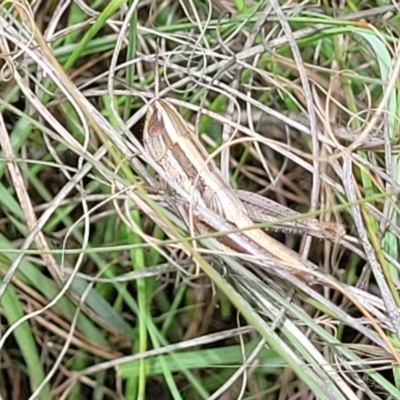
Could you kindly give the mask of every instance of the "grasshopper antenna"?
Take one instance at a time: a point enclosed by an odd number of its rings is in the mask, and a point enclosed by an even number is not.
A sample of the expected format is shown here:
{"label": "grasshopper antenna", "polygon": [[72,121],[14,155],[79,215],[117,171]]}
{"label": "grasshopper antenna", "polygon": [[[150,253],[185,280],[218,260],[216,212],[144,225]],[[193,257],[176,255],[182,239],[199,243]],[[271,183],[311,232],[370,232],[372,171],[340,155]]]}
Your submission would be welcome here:
{"label": "grasshopper antenna", "polygon": [[155,53],[155,65],[154,76],[155,84],[154,88],[155,92],[155,98],[157,99],[159,98],[160,88],[160,84],[159,65],[160,43],[160,38],[157,38]]}

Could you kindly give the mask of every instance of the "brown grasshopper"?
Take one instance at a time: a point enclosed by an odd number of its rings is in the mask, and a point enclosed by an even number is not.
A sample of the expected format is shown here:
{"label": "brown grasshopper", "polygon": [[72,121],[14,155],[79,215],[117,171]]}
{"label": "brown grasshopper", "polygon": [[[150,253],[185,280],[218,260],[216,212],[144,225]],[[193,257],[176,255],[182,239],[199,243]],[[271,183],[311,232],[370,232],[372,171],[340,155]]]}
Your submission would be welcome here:
{"label": "brown grasshopper", "polygon": [[[190,204],[186,203],[179,209],[187,225],[192,226],[200,233],[212,233],[218,229],[216,225],[224,223],[232,229],[236,229],[238,233],[215,238],[223,248],[242,254],[247,254],[255,258],[278,262],[280,266],[302,275],[316,268],[312,264],[302,259],[300,255],[273,238],[261,229],[250,229],[254,224],[252,217],[256,219],[260,208],[261,196],[250,197],[246,192],[238,192],[239,196],[226,182],[217,166],[194,133],[190,130],[181,116],[173,106],[167,100],[155,99],[150,103],[150,107],[146,117],[144,131],[144,147],[153,160],[157,163],[165,175],[188,194],[191,200]],[[319,232],[321,237],[335,236],[336,229],[320,229],[322,225],[315,219],[309,219],[308,222],[299,223],[300,229]],[[281,214],[285,212],[283,208],[275,203],[271,202],[275,206],[276,214]],[[212,216],[207,216],[202,212],[197,212],[199,207],[210,211]],[[344,233],[339,230],[339,235]],[[294,231],[297,225],[293,225]]]}

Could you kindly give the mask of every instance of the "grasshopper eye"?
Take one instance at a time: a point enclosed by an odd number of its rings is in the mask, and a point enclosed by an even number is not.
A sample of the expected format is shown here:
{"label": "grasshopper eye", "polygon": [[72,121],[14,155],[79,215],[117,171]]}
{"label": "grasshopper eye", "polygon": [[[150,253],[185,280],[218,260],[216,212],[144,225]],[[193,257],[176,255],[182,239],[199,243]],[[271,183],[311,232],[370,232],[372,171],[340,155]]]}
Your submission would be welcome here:
{"label": "grasshopper eye", "polygon": [[144,130],[144,135],[143,139],[145,148],[156,162],[160,162],[164,157],[169,147],[166,143],[168,141],[168,137],[163,113],[160,109],[153,105],[152,105],[147,115]]}
{"label": "grasshopper eye", "polygon": [[165,125],[161,114],[160,111],[155,108],[152,108],[152,111],[148,119],[146,126],[147,135],[152,137],[156,136],[161,135],[165,132]]}

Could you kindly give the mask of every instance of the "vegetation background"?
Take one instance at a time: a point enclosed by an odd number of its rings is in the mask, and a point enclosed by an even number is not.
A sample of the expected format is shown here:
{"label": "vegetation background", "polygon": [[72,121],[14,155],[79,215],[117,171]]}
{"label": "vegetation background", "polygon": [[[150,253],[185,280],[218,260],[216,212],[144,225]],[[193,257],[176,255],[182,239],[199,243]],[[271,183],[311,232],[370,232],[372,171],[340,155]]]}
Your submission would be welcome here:
{"label": "vegetation background", "polygon": [[[0,231],[1,399],[221,399],[400,399],[399,348],[400,323],[398,238],[399,136],[400,3],[386,1],[320,1],[206,0],[18,1],[2,1],[0,11],[1,80],[0,85]],[[170,99],[210,152],[225,146],[217,162],[228,166],[231,186],[266,196],[298,212],[292,222],[312,217],[334,230],[343,225],[347,234],[334,240],[318,239],[294,232],[270,232],[273,236],[304,255],[341,283],[345,293],[318,285],[314,287],[247,268],[247,264],[225,257],[223,263],[188,240],[186,227],[168,208],[157,189],[157,177],[140,146],[147,101],[155,96],[156,83],[160,83],[160,96]],[[232,134],[248,139],[229,147],[225,142]]]}

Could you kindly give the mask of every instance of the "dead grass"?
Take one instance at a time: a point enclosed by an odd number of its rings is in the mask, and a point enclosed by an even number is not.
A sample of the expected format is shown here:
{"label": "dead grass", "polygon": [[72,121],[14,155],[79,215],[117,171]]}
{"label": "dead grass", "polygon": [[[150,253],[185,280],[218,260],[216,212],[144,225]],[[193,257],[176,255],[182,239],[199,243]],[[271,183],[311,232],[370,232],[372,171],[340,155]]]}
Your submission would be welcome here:
{"label": "dead grass", "polygon": [[[85,3],[38,2],[31,6],[16,2],[2,3],[0,22],[2,61],[0,139],[0,199],[1,399],[8,399],[281,399],[361,399],[400,398],[397,346],[400,333],[399,295],[398,210],[399,68],[399,4],[377,7],[364,3],[349,3],[338,9],[312,3],[232,2],[213,0],[209,2],[119,1]],[[320,267],[325,280],[311,286],[275,266],[267,271],[215,251],[203,236],[194,248],[188,230],[175,212],[173,192],[160,193],[155,166],[140,144],[147,101],[155,96],[155,70],[160,73],[160,95],[170,100],[203,141],[234,188],[259,194],[295,211],[282,220],[262,223],[272,235]],[[299,226],[310,217],[317,218],[330,235],[343,226],[347,234],[334,241],[273,228],[294,220]]]}

